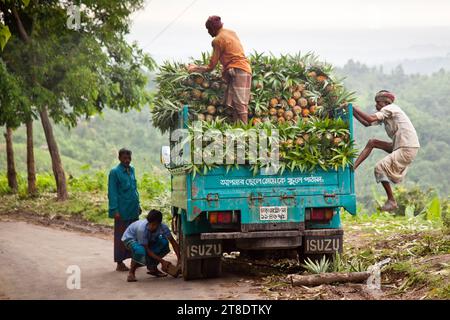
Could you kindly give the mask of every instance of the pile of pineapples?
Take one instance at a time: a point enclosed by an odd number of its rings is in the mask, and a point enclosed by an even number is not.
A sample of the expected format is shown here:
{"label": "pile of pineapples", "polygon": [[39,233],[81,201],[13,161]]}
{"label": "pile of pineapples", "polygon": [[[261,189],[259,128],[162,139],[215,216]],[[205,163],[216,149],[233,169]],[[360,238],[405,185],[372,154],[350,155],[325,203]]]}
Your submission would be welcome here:
{"label": "pile of pineapples", "polygon": [[[277,56],[255,53],[249,56],[253,72],[248,124],[231,124],[231,110],[223,105],[223,98],[226,87],[218,68],[210,73],[188,73],[186,63],[168,62],[162,65],[156,79],[158,88],[154,101],[152,112],[152,124],[164,132],[176,127],[179,112],[184,105],[189,105],[190,120],[202,120],[204,130],[213,127],[224,132],[231,128],[239,128],[245,131],[255,128],[267,130],[277,129],[280,133],[280,154],[282,163],[281,170],[288,168],[292,170],[311,170],[317,167],[324,169],[344,167],[350,163],[356,152],[350,139],[348,123],[337,118],[347,112],[346,105],[354,100],[354,93],[346,90],[341,80],[334,77],[331,65],[321,62],[314,54]],[[190,62],[200,65],[206,65],[209,61],[209,54],[202,54],[201,59]],[[212,166],[205,164],[200,166],[194,166],[194,171],[207,170]],[[259,165],[255,164],[253,170],[258,171]]]}

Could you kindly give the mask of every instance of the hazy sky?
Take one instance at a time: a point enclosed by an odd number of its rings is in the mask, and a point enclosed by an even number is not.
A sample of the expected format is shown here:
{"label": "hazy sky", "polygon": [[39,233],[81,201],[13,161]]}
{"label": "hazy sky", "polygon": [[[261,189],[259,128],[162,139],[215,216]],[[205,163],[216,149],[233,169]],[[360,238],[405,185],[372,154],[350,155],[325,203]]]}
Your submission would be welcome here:
{"label": "hazy sky", "polygon": [[167,59],[185,59],[190,56],[198,56],[201,51],[211,50],[211,37],[207,34],[204,24],[207,17],[214,14],[221,16],[225,26],[237,32],[247,53],[255,50],[275,53],[305,51],[313,50],[329,61],[341,65],[351,58],[371,64],[400,60],[406,58],[410,59],[433,56],[443,56],[450,52],[450,0],[333,0],[305,1],[277,0],[147,0],[144,10],[133,14],[130,40],[135,40],[148,52],[159,61]]}

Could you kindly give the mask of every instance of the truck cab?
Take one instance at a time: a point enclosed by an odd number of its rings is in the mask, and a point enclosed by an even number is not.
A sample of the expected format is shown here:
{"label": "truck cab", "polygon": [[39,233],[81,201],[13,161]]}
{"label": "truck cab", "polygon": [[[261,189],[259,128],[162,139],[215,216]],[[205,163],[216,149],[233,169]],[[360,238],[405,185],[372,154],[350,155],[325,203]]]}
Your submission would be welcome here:
{"label": "truck cab", "polygon": [[[349,166],[338,170],[327,170],[317,169],[311,172],[287,171],[277,175],[255,174],[247,165],[240,165],[235,169],[227,171],[225,166],[216,167],[204,174],[194,174],[168,160],[166,148],[165,164],[171,175],[171,194],[172,228],[180,243],[182,275],[185,280],[200,278],[221,276],[222,253],[232,251],[297,250],[300,257],[328,255],[343,251],[343,233],[340,216],[344,210],[353,215],[356,214],[356,201],[353,170]],[[350,136],[353,140],[352,107],[350,104],[346,109],[336,112],[335,117],[340,117],[349,123]],[[178,128],[186,128],[189,122],[188,105],[179,114]]]}

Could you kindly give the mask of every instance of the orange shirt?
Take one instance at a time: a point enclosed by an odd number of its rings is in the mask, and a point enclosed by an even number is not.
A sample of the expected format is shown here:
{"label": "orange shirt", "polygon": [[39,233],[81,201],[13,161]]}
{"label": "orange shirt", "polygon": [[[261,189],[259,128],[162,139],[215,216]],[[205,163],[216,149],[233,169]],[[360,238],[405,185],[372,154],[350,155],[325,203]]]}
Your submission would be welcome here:
{"label": "orange shirt", "polygon": [[237,68],[245,71],[251,74],[252,70],[249,62],[245,56],[243,48],[239,39],[235,32],[227,29],[221,28],[216,36],[212,42],[213,49],[213,53],[208,67],[209,70],[213,70],[217,64],[219,60],[223,67],[223,72],[231,68]]}

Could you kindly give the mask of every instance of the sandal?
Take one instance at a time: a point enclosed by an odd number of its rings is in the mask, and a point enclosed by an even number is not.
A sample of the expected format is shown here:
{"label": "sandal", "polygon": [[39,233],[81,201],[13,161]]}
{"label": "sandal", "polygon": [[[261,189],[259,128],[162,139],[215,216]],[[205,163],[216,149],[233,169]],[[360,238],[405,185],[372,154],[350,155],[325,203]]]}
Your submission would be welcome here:
{"label": "sandal", "polygon": [[123,262],[122,264],[118,264],[116,268],[116,271],[122,272],[129,271],[129,269]]}
{"label": "sandal", "polygon": [[160,270],[156,270],[154,271],[148,271],[147,274],[157,277],[165,277],[168,275],[164,273],[159,271]]}

